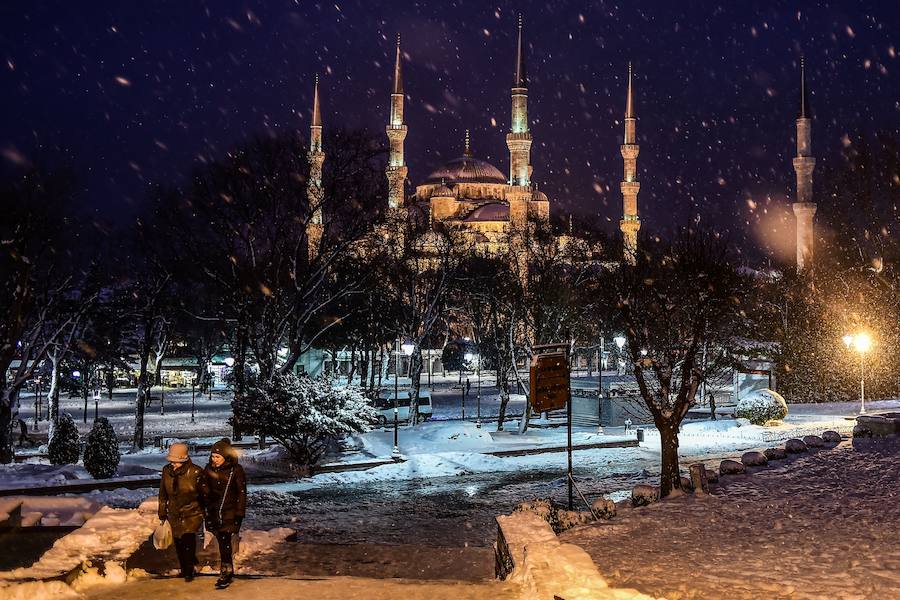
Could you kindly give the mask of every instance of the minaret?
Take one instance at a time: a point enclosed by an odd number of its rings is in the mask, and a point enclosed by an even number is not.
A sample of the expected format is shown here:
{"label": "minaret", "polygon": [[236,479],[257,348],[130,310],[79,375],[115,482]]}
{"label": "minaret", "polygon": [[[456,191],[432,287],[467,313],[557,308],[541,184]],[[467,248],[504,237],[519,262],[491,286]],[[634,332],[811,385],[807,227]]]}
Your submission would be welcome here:
{"label": "minaret", "polygon": [[624,178],[620,185],[623,198],[623,217],[619,224],[623,235],[623,259],[630,264],[635,264],[637,252],[637,236],[641,225],[638,213],[637,198],[640,186],[636,176],[636,161],[639,154],[639,146],[636,142],[636,119],[634,110],[632,65],[629,61],[625,118],[625,129],[624,142],[619,149],[624,160]]}
{"label": "minaret", "polygon": [[817,207],[813,200],[812,177],[816,159],[811,156],[811,120],[805,78],[805,61],[801,57],[801,80],[799,113],[796,122],[797,156],[792,160],[796,176],[796,200],[792,206],[796,221],[796,256],[798,273],[813,267],[814,233],[814,217]]}
{"label": "minaret", "polygon": [[525,226],[528,219],[528,202],[531,198],[532,192],[530,184],[531,173],[530,152],[532,137],[529,130],[527,106],[528,92],[524,56],[523,25],[522,18],[520,13],[518,24],[518,33],[513,85],[511,91],[512,106],[511,111],[511,127],[506,139],[510,154],[510,188],[507,194],[510,210],[510,224],[517,228]]}
{"label": "minaret", "polygon": [[308,155],[309,167],[309,175],[307,183],[307,198],[312,212],[307,229],[307,237],[308,253],[311,260],[317,254],[324,227],[323,220],[322,205],[324,201],[324,192],[322,184],[322,172],[325,155],[322,149],[322,126],[319,93],[319,83],[317,74],[315,81],[312,118],[310,128],[310,146]]}
{"label": "minaret", "polygon": [[389,159],[386,171],[388,182],[388,204],[389,214],[397,214],[404,205],[404,196],[405,182],[408,172],[404,157],[404,141],[407,134],[407,127],[404,123],[404,98],[401,59],[400,36],[398,33],[397,38],[393,89],[391,95],[390,119],[386,131],[390,146]]}

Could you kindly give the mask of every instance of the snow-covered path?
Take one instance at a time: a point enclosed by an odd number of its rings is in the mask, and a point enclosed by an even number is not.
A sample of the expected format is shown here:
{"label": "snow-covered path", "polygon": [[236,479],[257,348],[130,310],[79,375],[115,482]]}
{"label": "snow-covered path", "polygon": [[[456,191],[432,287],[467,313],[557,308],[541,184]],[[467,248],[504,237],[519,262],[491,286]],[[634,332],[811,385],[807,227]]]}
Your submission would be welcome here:
{"label": "snow-covered path", "polygon": [[821,450],[754,474],[731,479],[710,497],[683,496],[638,509],[629,509],[611,521],[567,531],[560,537],[587,550],[611,585],[634,587],[648,594],[664,595],[671,600],[727,598],[733,600],[765,598],[900,598],[900,547],[897,543],[900,515],[896,502],[900,494],[897,461],[900,454],[900,440],[864,440],[854,448],[849,441],[833,450]]}

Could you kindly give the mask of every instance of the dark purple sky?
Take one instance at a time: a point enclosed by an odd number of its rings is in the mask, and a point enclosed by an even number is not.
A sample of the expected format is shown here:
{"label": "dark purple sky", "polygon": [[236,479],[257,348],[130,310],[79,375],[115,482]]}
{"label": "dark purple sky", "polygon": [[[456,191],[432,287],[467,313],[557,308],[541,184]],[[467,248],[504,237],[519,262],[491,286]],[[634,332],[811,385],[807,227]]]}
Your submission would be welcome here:
{"label": "dark purple sky", "polygon": [[516,11],[524,12],[532,119],[534,179],[550,197],[553,211],[598,215],[613,224],[620,218],[621,139],[626,63],[635,62],[639,143],[640,209],[647,228],[685,222],[699,213],[740,237],[774,214],[793,189],[792,155],[800,53],[806,53],[814,117],[813,142],[821,170],[863,132],[900,129],[900,2],[804,2],[594,2],[561,0],[526,2],[360,0],[336,3],[301,0],[82,2],[7,2],[0,11],[2,110],[0,137],[3,161],[20,162],[41,154],[67,154],[79,172],[85,205],[110,216],[127,214],[151,182],[179,182],[197,160],[213,160],[242,139],[267,131],[308,131],[313,75],[321,72],[324,126],[368,127],[381,132],[387,117],[393,43],[396,32],[402,32],[408,121],[407,156],[412,183],[420,182],[439,162],[460,154],[464,128],[471,128],[475,154],[509,170],[504,136],[508,128]]}

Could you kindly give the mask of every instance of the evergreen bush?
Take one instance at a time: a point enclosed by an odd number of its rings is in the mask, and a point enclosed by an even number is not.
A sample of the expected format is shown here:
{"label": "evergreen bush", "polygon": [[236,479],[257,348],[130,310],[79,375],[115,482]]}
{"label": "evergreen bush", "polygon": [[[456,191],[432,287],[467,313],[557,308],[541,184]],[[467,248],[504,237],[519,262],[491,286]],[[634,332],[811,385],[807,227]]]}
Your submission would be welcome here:
{"label": "evergreen bush", "polygon": [[84,466],[94,479],[112,478],[115,474],[121,457],[115,432],[106,417],[100,417],[94,423],[88,436],[84,456]]}
{"label": "evergreen bush", "polygon": [[276,374],[270,382],[254,382],[243,397],[236,397],[232,403],[235,417],[239,423],[265,433],[284,446],[295,462],[303,467],[314,465],[324,454],[329,444],[348,435],[368,431],[377,421],[378,413],[357,386],[338,386],[328,377],[311,378],[307,375]]}
{"label": "evergreen bush", "polygon": [[788,407],[783,397],[778,393],[768,389],[756,390],[744,398],[740,399],[736,407],[735,417],[748,419],[753,425],[766,425],[769,421],[781,421],[788,415]]}
{"label": "evergreen bush", "polygon": [[79,456],[79,436],[77,427],[72,417],[68,414],[64,414],[59,417],[59,422],[55,428],[53,437],[49,440],[48,450],[50,463],[56,465],[74,464],[78,462]]}

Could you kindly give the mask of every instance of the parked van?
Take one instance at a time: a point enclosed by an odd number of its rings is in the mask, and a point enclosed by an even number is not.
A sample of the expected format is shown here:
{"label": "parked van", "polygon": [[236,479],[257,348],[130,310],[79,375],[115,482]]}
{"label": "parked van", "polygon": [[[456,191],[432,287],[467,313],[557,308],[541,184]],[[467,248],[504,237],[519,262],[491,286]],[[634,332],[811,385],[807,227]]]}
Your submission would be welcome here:
{"label": "parked van", "polygon": [[[395,392],[391,386],[380,390],[378,396],[373,404],[380,414],[379,423],[386,426],[394,421]],[[410,404],[412,390],[408,388],[400,388],[396,395],[396,403],[398,410],[398,420],[402,422],[409,419]],[[418,410],[419,414],[419,423],[426,420],[432,416],[431,391],[423,387],[419,392]]]}

